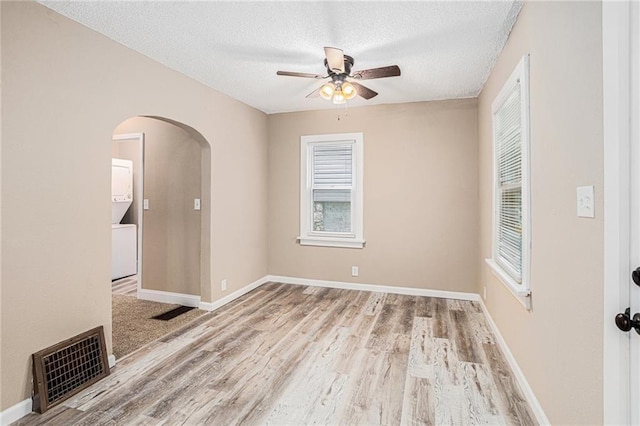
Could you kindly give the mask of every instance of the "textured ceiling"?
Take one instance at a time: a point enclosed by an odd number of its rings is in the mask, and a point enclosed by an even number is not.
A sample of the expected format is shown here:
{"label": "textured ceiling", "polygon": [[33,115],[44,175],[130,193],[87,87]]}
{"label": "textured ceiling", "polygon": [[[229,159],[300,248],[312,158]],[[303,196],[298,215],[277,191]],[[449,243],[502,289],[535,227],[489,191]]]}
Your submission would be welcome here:
{"label": "textured ceiling", "polygon": [[347,103],[354,106],[474,97],[479,93],[504,45],[522,4],[519,0],[470,2],[450,1],[318,2],[228,1],[39,1],[44,5],[135,50],[232,97],[268,113],[341,107],[321,98],[309,99],[304,97],[321,85],[323,81],[275,75],[277,70],[296,71],[325,75],[323,46],[339,47],[356,59],[353,71],[397,64],[403,73],[400,77],[363,81],[365,85],[378,92],[379,96],[367,101],[358,97]]}

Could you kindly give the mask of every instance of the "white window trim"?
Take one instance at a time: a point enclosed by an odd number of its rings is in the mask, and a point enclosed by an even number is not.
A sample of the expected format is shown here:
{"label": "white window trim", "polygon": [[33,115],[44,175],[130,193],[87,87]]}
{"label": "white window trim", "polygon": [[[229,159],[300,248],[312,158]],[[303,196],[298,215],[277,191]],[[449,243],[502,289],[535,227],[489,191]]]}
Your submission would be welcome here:
{"label": "white window trim", "polygon": [[[353,248],[363,248],[365,241],[363,237],[363,133],[345,133],[341,134],[311,135],[301,136],[301,146],[300,201],[300,235],[298,239],[301,245]],[[311,188],[312,178],[309,172],[312,167],[312,153],[311,146],[324,143],[331,144],[331,143],[342,142],[353,143],[354,168],[353,177],[353,187],[351,213],[352,233],[340,233],[314,232],[312,225],[313,221],[312,198],[312,192]]]}
{"label": "white window trim", "polygon": [[529,55],[524,55],[495,99],[492,104],[492,129],[493,129],[493,118],[496,112],[502,105],[517,82],[521,82],[522,152],[522,196],[522,260],[521,283],[517,282],[496,260],[497,244],[496,237],[497,231],[496,227],[497,185],[497,166],[495,136],[495,130],[492,131],[493,159],[493,199],[492,216],[493,220],[492,241],[492,258],[485,261],[499,281],[505,285],[525,308],[531,309],[530,267],[531,232],[530,209],[530,104],[529,81]]}

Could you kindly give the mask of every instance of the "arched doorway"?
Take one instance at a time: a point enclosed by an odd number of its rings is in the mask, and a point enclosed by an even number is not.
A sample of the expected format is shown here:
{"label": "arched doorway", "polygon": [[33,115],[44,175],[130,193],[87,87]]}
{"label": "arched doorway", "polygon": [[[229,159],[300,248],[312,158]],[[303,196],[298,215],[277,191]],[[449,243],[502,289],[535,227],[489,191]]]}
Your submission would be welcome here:
{"label": "arched doorway", "polygon": [[127,277],[135,283],[134,295],[139,299],[196,307],[200,305],[201,296],[210,286],[211,175],[210,146],[207,140],[196,130],[182,123],[162,117],[152,116],[136,116],[122,122],[114,129],[112,152],[112,157],[132,161],[134,168],[134,202],[123,219],[123,224],[133,224],[138,226],[138,268],[135,276]]}

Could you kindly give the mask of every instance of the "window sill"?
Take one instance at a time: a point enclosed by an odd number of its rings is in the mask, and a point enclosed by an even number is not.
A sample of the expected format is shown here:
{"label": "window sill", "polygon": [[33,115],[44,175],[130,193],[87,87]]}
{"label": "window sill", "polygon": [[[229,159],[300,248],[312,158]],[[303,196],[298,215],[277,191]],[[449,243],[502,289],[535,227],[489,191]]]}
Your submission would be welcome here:
{"label": "window sill", "polygon": [[493,273],[498,279],[514,296],[526,309],[531,310],[531,291],[522,289],[520,284],[514,281],[493,259],[487,258],[485,261]]}
{"label": "window sill", "polygon": [[298,237],[297,239],[301,245],[318,246],[330,247],[351,248],[362,249],[365,244],[365,240],[345,239],[332,238],[312,237]]}

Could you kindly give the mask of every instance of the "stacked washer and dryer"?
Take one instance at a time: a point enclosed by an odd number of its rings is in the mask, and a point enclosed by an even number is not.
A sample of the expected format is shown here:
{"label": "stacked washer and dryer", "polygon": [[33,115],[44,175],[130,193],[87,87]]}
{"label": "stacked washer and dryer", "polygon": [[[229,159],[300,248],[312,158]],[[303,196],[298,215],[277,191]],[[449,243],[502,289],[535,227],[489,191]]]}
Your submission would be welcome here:
{"label": "stacked washer and dryer", "polygon": [[112,280],[113,280],[137,274],[137,226],[134,224],[120,224],[133,201],[133,164],[131,160],[116,159],[112,159]]}

